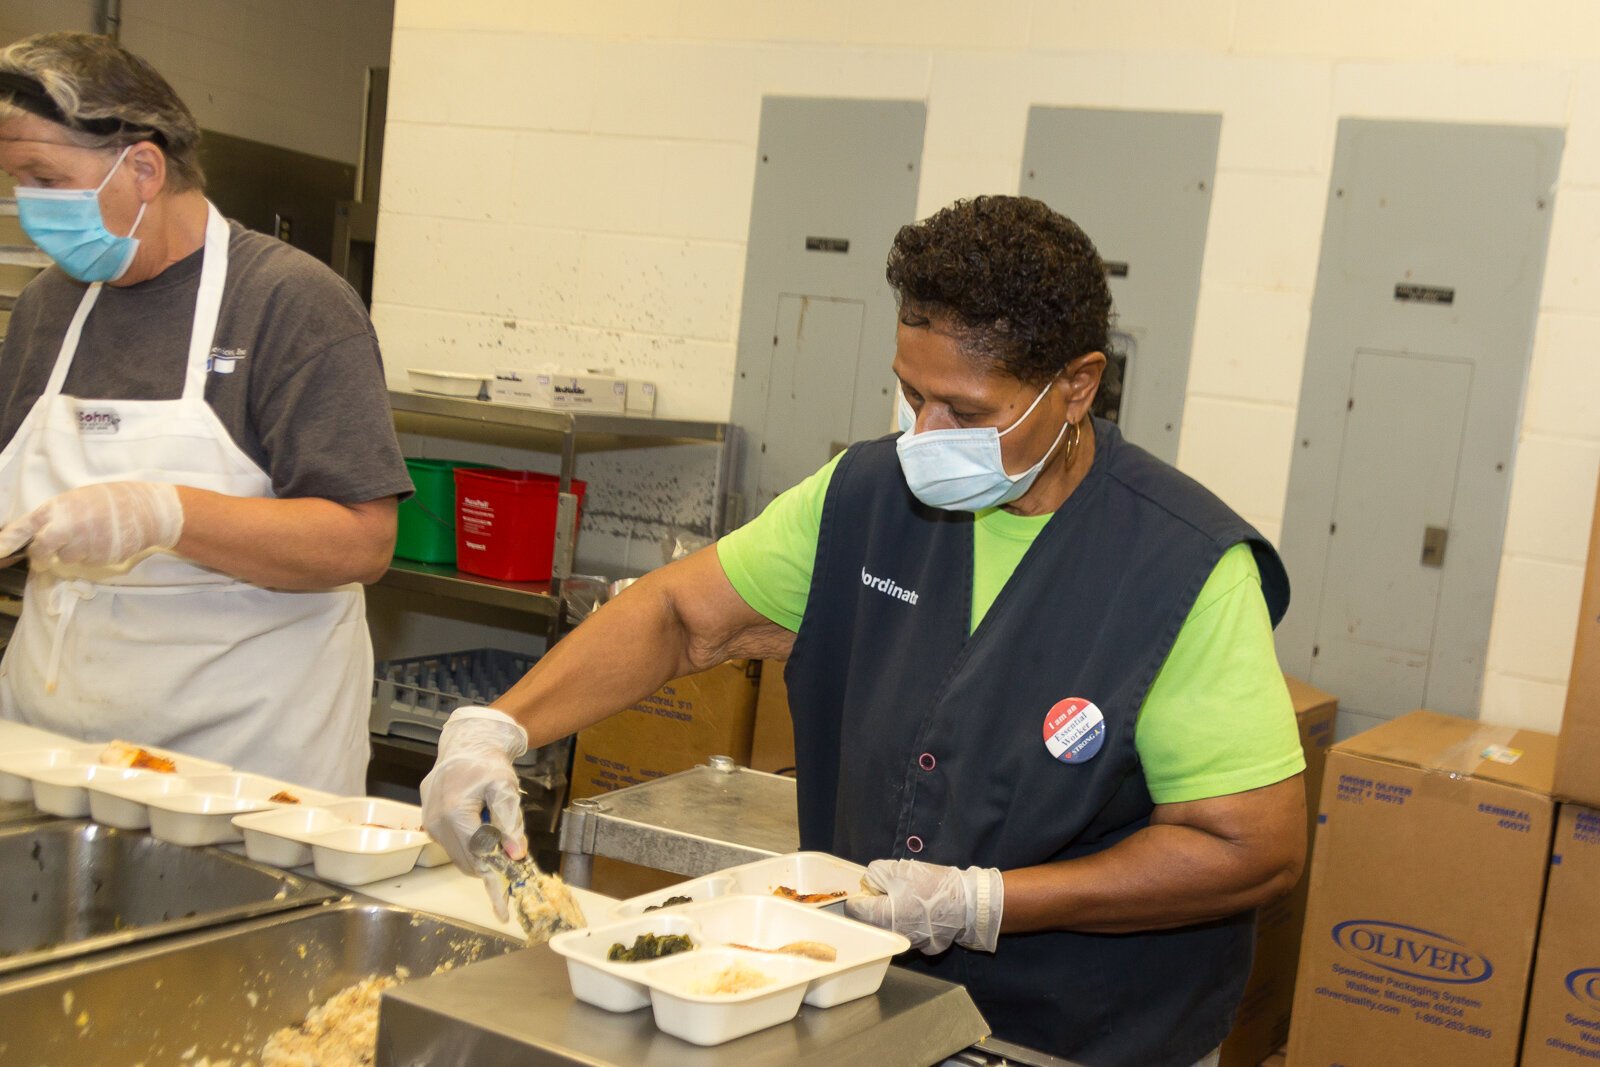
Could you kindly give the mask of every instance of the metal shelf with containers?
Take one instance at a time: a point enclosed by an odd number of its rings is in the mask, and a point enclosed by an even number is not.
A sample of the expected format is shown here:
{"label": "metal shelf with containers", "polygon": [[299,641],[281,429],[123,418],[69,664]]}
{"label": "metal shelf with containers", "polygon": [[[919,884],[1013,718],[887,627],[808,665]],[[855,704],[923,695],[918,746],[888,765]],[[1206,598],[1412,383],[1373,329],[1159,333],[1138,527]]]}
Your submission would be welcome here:
{"label": "metal shelf with containers", "polygon": [[[19,272],[5,268],[22,268],[33,273],[42,270],[51,264],[49,257],[30,243],[11,243],[5,234],[0,234],[0,312],[8,312],[14,307],[16,300],[27,280],[31,280],[32,274],[17,276]],[[18,212],[16,199],[12,196],[0,196],[0,217],[16,218]],[[0,337],[4,336],[4,330],[0,328]],[[7,229],[17,225],[11,223]]]}
{"label": "metal shelf with containers", "polygon": [[[390,401],[397,433],[412,461],[442,453],[517,466],[556,456],[554,479],[557,499],[554,541],[549,580],[519,581],[480,576],[449,562],[421,562],[396,557],[368,600],[381,662],[374,684],[369,791],[385,785],[409,791],[432,766],[438,729],[456,704],[491,700],[508,682],[492,669],[493,680],[481,693],[457,692],[453,682],[477,670],[478,662],[515,655],[530,662],[536,654],[479,648],[461,652],[465,646],[485,643],[483,623],[496,628],[514,648],[541,642],[546,650],[571,627],[561,587],[575,576],[580,485],[574,485],[581,454],[667,448],[675,455],[681,445],[709,446],[706,461],[715,467],[696,483],[709,488],[709,496],[696,510],[709,517],[709,534],[721,535],[738,508],[728,506],[736,430],[728,424],[647,416],[552,410],[391,389]],[[527,755],[519,764],[529,838],[548,862],[555,858],[557,820],[565,799],[572,743],[568,739]],[[394,623],[385,613],[428,616],[416,625]],[[435,460],[442,478],[452,479],[451,461]],[[405,640],[384,641],[379,633],[404,630]],[[451,661],[451,670],[435,670],[435,662]],[[648,466],[648,454],[638,451],[639,466]],[[591,561],[584,569],[604,570],[604,564]]]}
{"label": "metal shelf with containers", "polygon": [[395,390],[389,392],[397,431],[526,447],[532,452],[559,452],[558,503],[552,578],[547,582],[505,581],[466,573],[452,566],[395,559],[382,582],[391,587],[508,608],[558,622],[562,579],[572,576],[577,525],[577,498],[571,491],[579,452],[626,449],[676,443],[719,444],[718,468],[713,484],[714,534],[725,532],[733,427],[725,423],[667,419],[646,416],[557,411]]}

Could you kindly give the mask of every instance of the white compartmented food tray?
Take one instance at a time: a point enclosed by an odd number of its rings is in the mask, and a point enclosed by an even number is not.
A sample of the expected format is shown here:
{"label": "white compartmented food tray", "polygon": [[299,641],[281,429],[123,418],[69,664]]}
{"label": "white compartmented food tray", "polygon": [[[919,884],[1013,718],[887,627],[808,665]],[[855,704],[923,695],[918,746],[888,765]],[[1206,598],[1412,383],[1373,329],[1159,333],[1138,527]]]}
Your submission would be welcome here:
{"label": "white compartmented food tray", "polygon": [[[557,935],[549,945],[567,960],[569,981],[575,998],[609,1011],[626,1012],[650,1006],[658,1029],[698,1045],[716,1045],[792,1019],[802,1004],[824,1009],[876,993],[893,956],[909,949],[909,940],[899,935],[769,895],[726,895]],[[639,934],[687,935],[696,948],[656,960],[634,963],[606,959],[614,943],[631,947]],[[830,945],[837,953],[833,961],[762,951],[802,941]],[[769,980],[739,992],[714,992],[715,982],[733,967]]]}
{"label": "white compartmented food tray", "polygon": [[311,805],[290,806],[233,816],[232,823],[242,836],[247,858],[287,869],[312,863],[319,878],[352,886],[397,876],[419,865],[429,867],[448,862],[447,853],[422,830],[420,807],[380,798],[348,798]]}
{"label": "white compartmented food tray", "polygon": [[[861,892],[861,881],[867,871],[864,867],[822,852],[797,852],[748,863],[628,899],[613,907],[612,917],[618,919],[635,917],[673,897],[688,896],[696,902],[737,894],[778,895],[780,888],[787,888],[802,896],[818,894],[856,894]],[[802,905],[842,913],[844,896]]]}
{"label": "white compartmented food tray", "polygon": [[[231,769],[225,764],[201,759],[163,749],[147,748],[148,753],[170,759],[176,764],[173,772],[167,772],[114,766],[98,763],[98,755],[106,746],[101,745],[45,750],[32,753],[38,759],[31,766],[12,763],[13,773],[31,780],[33,805],[46,813],[69,818],[82,818],[90,815],[91,788],[142,778],[179,778],[228,773]],[[80,753],[74,758],[51,757],[64,750]]]}
{"label": "white compartmented food tray", "polygon": [[118,813],[136,817],[134,809],[142,807],[152,835],[163,841],[191,847],[240,841],[241,833],[231,822],[237,814],[337,801],[336,795],[304,788],[280,780],[253,774],[237,772],[228,774],[185,777],[175,786],[144,779],[91,787],[91,815],[99,822],[102,808],[117,802],[125,807]]}
{"label": "white compartmented food tray", "polygon": [[60,766],[70,763],[93,763],[105,745],[77,745],[49,747],[4,753],[0,753],[0,801],[13,802],[31,802],[33,797],[33,773],[46,768]]}
{"label": "white compartmented food tray", "polygon": [[486,394],[492,375],[422,368],[408,368],[408,375],[411,386],[416,391],[441,395],[474,399],[479,399]]}

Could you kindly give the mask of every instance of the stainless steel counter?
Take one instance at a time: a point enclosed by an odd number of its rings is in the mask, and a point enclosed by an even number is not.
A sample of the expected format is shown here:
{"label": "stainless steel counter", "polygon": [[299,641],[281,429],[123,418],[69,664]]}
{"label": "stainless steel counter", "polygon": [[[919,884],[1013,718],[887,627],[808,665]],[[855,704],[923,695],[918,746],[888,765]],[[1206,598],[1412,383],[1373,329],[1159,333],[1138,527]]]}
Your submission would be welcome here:
{"label": "stainless steel counter", "polygon": [[619,1015],[580,1003],[570,995],[564,960],[545,945],[402,986],[385,996],[380,1016],[377,1067],[468,1065],[472,1067],[516,1067],[553,1064],[630,1067],[753,1067],[782,1064],[803,1067],[857,1063],[883,1067],[928,1067],[985,1037],[989,1030],[964,988],[898,968],[891,968],[878,994],[825,1010],[803,1007],[794,1020],[712,1048],[693,1045],[657,1031],[649,1008]]}
{"label": "stainless steel counter", "polygon": [[794,779],[739,767],[724,757],[713,757],[709,764],[586,800],[575,801],[565,810],[560,829],[561,850],[565,855],[564,875],[576,885],[588,886],[593,856],[604,856],[693,877],[774,855],[798,851],[799,843]]}

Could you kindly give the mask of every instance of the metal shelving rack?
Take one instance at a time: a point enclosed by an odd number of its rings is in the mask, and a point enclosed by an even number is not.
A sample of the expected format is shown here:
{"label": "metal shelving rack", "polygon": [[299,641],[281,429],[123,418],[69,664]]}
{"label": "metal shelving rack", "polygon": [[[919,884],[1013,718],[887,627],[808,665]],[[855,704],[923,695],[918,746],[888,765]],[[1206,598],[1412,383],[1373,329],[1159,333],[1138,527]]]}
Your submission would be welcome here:
{"label": "metal shelving rack", "polygon": [[[570,491],[578,453],[686,444],[720,445],[713,484],[714,536],[726,532],[736,429],[726,424],[636,416],[551,411],[482,401],[390,390],[390,401],[397,431],[560,455],[558,516],[552,579],[548,582],[508,582],[463,573],[454,567],[394,559],[380,584],[390,589],[451,599],[522,613],[553,645],[566,630],[560,582],[572,573],[578,501]],[[556,829],[566,789],[524,778],[524,812],[532,845],[546,863],[555,860]],[[433,765],[435,745],[393,735],[372,735],[374,762],[387,772],[417,779]]]}
{"label": "metal shelving rack", "polygon": [[554,411],[481,401],[390,390],[390,401],[398,430],[477,440],[491,439],[542,452],[560,453],[558,515],[552,580],[547,583],[504,582],[464,573],[452,567],[395,560],[381,583],[391,588],[442,596],[524,612],[549,621],[551,641],[560,635],[560,581],[572,574],[578,500],[570,491],[578,453],[684,443],[710,443],[722,445],[714,486],[718,536],[724,531],[734,429],[729,424],[637,416]]}
{"label": "metal shelving rack", "polygon": [[[51,264],[49,257],[30,244],[0,244],[0,266],[16,266],[42,270]],[[0,311],[11,311],[20,292],[20,288],[16,289],[0,286]],[[15,197],[0,197],[0,217],[7,216],[15,217],[18,213],[17,204]]]}

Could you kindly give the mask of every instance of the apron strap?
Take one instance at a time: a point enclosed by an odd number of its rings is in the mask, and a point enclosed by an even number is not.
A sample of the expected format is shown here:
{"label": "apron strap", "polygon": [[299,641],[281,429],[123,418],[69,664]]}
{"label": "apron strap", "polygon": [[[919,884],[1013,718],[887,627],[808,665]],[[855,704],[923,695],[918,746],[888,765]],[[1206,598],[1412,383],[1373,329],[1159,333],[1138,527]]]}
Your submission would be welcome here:
{"label": "apron strap", "polygon": [[229,226],[215,206],[207,201],[208,216],[201,274],[190,341],[183,398],[203,400],[215,335],[221,307],[228,262]]}
{"label": "apron strap", "polygon": [[[204,399],[205,385],[221,306],[228,261],[229,226],[215,206],[207,200],[207,219],[201,275],[188,353],[183,397]],[[83,327],[103,288],[102,282],[89,285],[70,322],[42,398],[50,399],[60,395],[80,342]]]}
{"label": "apron strap", "polygon": [[68,580],[59,583],[51,588],[47,610],[56,617],[45,676],[45,693],[54,693],[58,684],[60,663],[66,635],[79,602],[94,598],[95,590],[92,584],[84,581]]}
{"label": "apron strap", "polygon": [[101,283],[96,282],[89,285],[77,308],[65,334],[55,363],[41,399],[50,400],[60,395],[75,355],[86,319],[94,306],[103,287]]}

